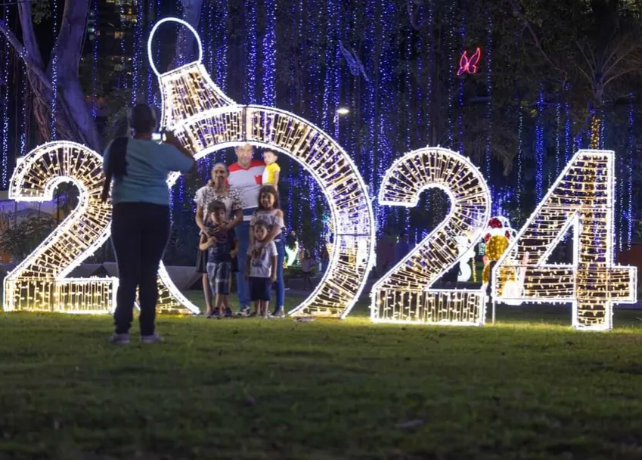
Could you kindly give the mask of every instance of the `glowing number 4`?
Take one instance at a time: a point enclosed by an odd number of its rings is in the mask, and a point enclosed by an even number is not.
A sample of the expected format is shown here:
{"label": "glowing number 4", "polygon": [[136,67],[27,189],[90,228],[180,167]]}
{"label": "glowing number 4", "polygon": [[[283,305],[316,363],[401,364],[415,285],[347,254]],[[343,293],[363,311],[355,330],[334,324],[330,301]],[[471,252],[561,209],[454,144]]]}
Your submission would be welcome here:
{"label": "glowing number 4", "polygon": [[[637,295],[637,268],[614,265],[613,242],[614,151],[580,150],[575,155],[503,255],[498,261],[493,274],[493,301],[564,302],[573,302],[573,326],[579,329],[596,330],[606,330],[612,328],[612,304],[617,303],[635,303]],[[549,264],[549,257],[571,227],[573,231],[573,260],[571,264]]]}

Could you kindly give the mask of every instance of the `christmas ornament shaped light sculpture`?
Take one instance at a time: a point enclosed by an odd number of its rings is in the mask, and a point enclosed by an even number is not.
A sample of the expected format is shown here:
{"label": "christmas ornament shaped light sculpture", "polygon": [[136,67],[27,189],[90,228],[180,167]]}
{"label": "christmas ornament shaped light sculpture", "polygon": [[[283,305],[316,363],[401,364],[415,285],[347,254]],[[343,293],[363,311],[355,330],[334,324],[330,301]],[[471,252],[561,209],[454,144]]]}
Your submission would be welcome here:
{"label": "christmas ornament shaped light sculpture", "polygon": [[[614,263],[613,207],[614,203],[614,152],[598,150],[580,150],[574,156],[498,262],[493,273],[492,288],[494,303],[509,300],[539,303],[570,302],[573,306],[573,327],[584,330],[609,330],[612,326],[612,307],[614,303],[635,303],[637,296],[637,271],[635,267],[619,266]],[[569,229],[573,229],[573,262],[569,264],[556,264],[548,262],[549,257]],[[522,290],[504,289],[508,282],[518,279],[524,280]]]}
{"label": "christmas ornament shaped light sculpture", "polygon": [[[371,203],[368,197],[365,185],[356,167],[343,149],[323,131],[305,120],[288,112],[268,107],[236,104],[213,83],[200,63],[202,56],[202,47],[197,32],[182,20],[167,18],[159,22],[152,31],[148,45],[151,60],[152,39],[159,26],[168,22],[177,22],[187,27],[196,35],[199,46],[199,60],[164,74],[159,74],[152,62],[152,68],[158,75],[163,97],[163,128],[173,131],[183,146],[193,152],[197,160],[215,151],[248,143],[257,146],[270,147],[299,161],[320,185],[329,205],[335,240],[326,272],[314,291],[302,304],[292,311],[291,315],[344,318],[358,299],[374,261],[374,222]],[[164,298],[192,307],[191,303],[180,294],[162,268],[161,283],[166,286]],[[179,174],[172,174],[168,180],[170,188],[175,182]]]}
{"label": "christmas ornament shaped light sculpture", "polygon": [[79,188],[79,204],[42,243],[5,278],[3,307],[4,311],[26,310],[31,311],[51,311],[69,313],[106,313],[114,309],[118,279],[114,278],[67,278],[66,276],[87,257],[93,254],[110,237],[111,203],[102,203],[101,196],[104,179],[102,172],[102,156],[79,144],[64,141],[45,144],[37,148],[19,161],[10,182],[9,198],[19,201],[52,201],[55,188],[62,182],[72,182]]}
{"label": "christmas ornament shaped light sculpture", "polygon": [[485,294],[483,290],[451,289],[432,289],[432,285],[450,268],[454,266],[466,251],[460,251],[458,240],[459,235],[469,235],[472,248],[482,236],[482,230],[490,218],[491,198],[487,185],[481,173],[468,159],[453,151],[441,148],[423,148],[409,153],[395,161],[384,177],[379,196],[379,203],[385,205],[413,207],[417,205],[421,191],[430,188],[438,188],[444,191],[451,201],[451,209],[446,219],[400,262],[374,285],[372,292],[371,318],[372,322],[429,323],[463,325],[482,325],[485,321]]}

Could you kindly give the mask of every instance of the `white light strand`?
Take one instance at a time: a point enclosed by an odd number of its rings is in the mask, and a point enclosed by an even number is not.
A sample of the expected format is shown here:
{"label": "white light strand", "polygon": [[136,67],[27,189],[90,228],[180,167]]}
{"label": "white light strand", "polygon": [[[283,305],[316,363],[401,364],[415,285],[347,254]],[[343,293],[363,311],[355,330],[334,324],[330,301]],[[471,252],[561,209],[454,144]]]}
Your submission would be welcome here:
{"label": "white light strand", "polygon": [[472,248],[477,243],[490,217],[491,196],[481,172],[465,157],[448,149],[429,147],[414,151],[395,161],[384,177],[379,196],[379,203],[383,205],[413,207],[417,205],[422,191],[429,188],[442,189],[450,199],[451,209],[446,219],[400,262],[374,285],[372,290],[371,321],[376,322],[411,323],[430,323],[448,325],[482,325],[485,321],[485,290],[452,289],[432,289],[433,284],[458,262],[468,251],[460,251],[458,239],[463,235],[469,238]]}
{"label": "white light strand", "polygon": [[103,181],[101,156],[81,145],[65,141],[60,141],[42,145],[31,152],[19,162],[11,179],[8,198],[18,201],[49,201],[53,199],[55,187],[62,182],[72,182],[79,188],[79,204],[41,244],[13,270],[5,277],[3,307],[4,311],[24,310],[75,313],[106,313],[115,307],[115,294],[118,280],[114,278],[90,278],[86,279],[66,278],[68,274],[86,258],[95,252],[108,239],[111,210],[110,204],[102,203],[100,199]]}
{"label": "white light strand", "polygon": [[[79,188],[79,204],[39,246],[12,271],[5,277],[3,311],[20,310],[85,314],[108,313],[115,308],[118,278],[66,278],[70,273],[104,244],[110,235],[111,202],[103,203],[101,197],[104,180],[102,172],[102,156],[84,146],[69,141],[57,141],[40,146],[19,161],[11,180],[8,198],[21,202],[40,202],[52,200],[57,186],[62,182],[72,182]],[[157,306],[160,313],[179,314],[194,313],[200,310],[186,308],[175,302],[170,302],[162,294]],[[160,272],[161,279],[169,279],[164,267]],[[176,296],[183,301],[187,301],[180,293]]]}

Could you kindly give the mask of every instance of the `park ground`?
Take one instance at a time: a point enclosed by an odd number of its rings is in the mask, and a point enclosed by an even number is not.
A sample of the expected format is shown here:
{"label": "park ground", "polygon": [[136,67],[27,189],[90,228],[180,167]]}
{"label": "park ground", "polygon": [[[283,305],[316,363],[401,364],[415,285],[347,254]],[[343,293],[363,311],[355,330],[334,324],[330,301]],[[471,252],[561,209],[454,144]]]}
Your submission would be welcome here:
{"label": "park ground", "polygon": [[302,323],[291,320],[160,318],[157,325],[167,342],[155,345],[112,346],[106,342],[111,330],[110,318],[18,313],[0,315],[0,459],[286,459],[642,459],[642,310],[616,310],[614,331],[606,333],[582,333],[570,329],[570,310],[563,307],[506,307],[498,311],[498,323],[481,328],[374,325],[367,320],[367,305],[361,304],[347,320]]}

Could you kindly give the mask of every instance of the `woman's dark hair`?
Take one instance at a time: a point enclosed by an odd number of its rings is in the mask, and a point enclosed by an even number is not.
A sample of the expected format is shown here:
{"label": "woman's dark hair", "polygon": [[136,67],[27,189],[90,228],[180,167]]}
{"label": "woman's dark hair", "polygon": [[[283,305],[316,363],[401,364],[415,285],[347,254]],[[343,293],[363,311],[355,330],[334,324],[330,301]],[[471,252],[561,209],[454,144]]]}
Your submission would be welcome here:
{"label": "woman's dark hair", "polygon": [[219,201],[213,201],[208,204],[207,213],[210,214],[218,210],[226,210],[225,204]]}
{"label": "woman's dark hair", "polygon": [[259,198],[258,203],[258,210],[268,210],[264,208],[261,202],[261,196],[266,193],[271,194],[274,198],[274,204],[273,209],[280,209],[279,196],[275,188],[271,185],[265,185],[260,188],[258,198]]}
{"label": "woman's dark hair", "polygon": [[154,111],[148,104],[139,103],[130,110],[129,119],[129,123],[136,133],[148,133],[153,132],[156,126],[156,116]]}

